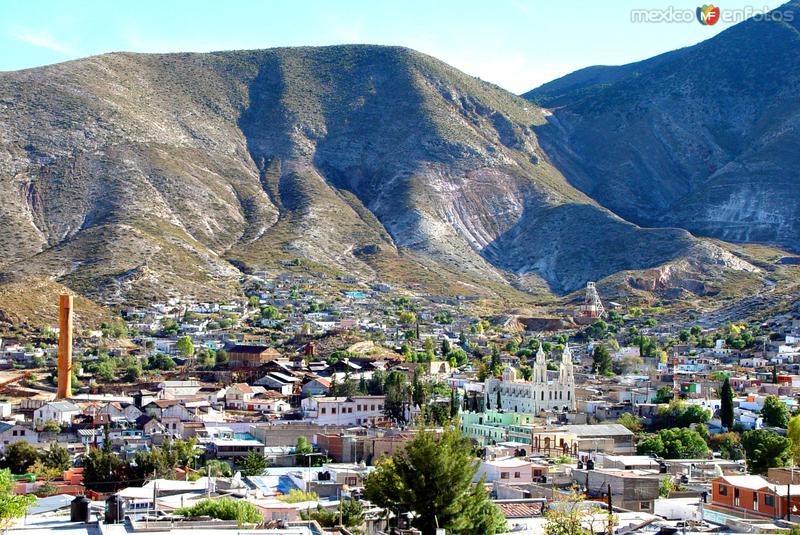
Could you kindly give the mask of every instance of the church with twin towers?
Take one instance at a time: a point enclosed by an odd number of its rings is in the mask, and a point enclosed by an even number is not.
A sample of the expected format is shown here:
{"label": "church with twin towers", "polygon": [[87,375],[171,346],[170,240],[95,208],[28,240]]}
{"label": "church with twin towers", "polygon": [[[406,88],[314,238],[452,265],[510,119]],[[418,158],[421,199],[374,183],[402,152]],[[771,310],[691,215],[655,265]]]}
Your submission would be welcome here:
{"label": "church with twin towers", "polygon": [[537,415],[542,412],[563,412],[575,410],[575,385],[572,356],[568,344],[563,351],[557,377],[553,371],[553,379],[549,378],[545,354],[540,343],[533,368],[531,381],[518,380],[516,370],[511,367],[505,368],[500,379],[493,377],[485,379],[485,399],[487,408],[512,412],[530,413]]}

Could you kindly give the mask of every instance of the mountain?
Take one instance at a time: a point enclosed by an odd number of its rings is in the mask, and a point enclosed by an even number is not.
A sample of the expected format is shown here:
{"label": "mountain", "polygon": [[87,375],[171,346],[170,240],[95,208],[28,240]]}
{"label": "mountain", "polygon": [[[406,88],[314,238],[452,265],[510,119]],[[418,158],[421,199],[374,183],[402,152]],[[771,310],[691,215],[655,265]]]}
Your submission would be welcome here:
{"label": "mountain", "polygon": [[736,242],[770,244],[800,252],[800,97],[800,3],[794,1],[773,10],[772,16],[749,19],[700,44],[620,67],[588,67],[526,93],[523,97],[553,110],[546,124],[535,129],[542,147],[570,183],[626,220],[645,226],[681,227],[695,234]]}
{"label": "mountain", "polygon": [[435,292],[496,294],[512,287],[537,294],[565,294],[593,281],[628,270],[650,270],[672,265],[679,277],[719,280],[729,271],[752,272],[756,269],[719,246],[678,229],[644,229],[617,216],[568,183],[541,148],[536,130],[547,127],[547,112],[528,101],[465,74],[433,58],[405,48],[354,45],[317,48],[288,48],[196,54],[148,54],[114,53],[0,76],[0,283],[17,284],[28,279],[55,281],[103,303],[179,295],[207,298],[233,295],[241,275],[300,257],[319,270],[355,274],[364,279],[415,282]]}

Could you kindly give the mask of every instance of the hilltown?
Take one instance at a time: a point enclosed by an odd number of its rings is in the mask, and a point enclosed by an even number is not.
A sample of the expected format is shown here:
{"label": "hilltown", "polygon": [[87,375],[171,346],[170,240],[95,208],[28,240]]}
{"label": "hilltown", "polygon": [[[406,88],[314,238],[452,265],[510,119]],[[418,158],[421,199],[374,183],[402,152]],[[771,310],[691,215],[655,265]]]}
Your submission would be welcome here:
{"label": "hilltown", "polygon": [[[795,416],[800,378],[800,314],[797,307],[754,322],[704,325],[702,314],[688,313],[686,321],[663,320],[658,307],[642,308],[602,302],[591,284],[581,305],[562,318],[509,315],[482,317],[469,306],[470,297],[449,299],[399,292],[384,283],[366,287],[349,280],[286,273],[273,277],[263,274],[240,303],[196,303],[178,300],[127,309],[95,331],[77,328],[82,313],[70,296],[61,296],[60,324],[36,334],[11,333],[0,341],[0,445],[5,479],[13,496],[36,495],[25,507],[0,514],[10,533],[67,529],[71,533],[204,530],[231,534],[247,527],[274,534],[421,533],[413,527],[420,512],[380,503],[377,474],[391,461],[397,464],[427,440],[467,440],[472,483],[484,488],[503,532],[556,533],[551,523],[566,515],[588,532],[656,534],[682,532],[796,533],[800,528],[800,476],[792,469],[800,458],[800,416]],[[233,502],[250,507],[245,517],[214,514],[208,504]]]}

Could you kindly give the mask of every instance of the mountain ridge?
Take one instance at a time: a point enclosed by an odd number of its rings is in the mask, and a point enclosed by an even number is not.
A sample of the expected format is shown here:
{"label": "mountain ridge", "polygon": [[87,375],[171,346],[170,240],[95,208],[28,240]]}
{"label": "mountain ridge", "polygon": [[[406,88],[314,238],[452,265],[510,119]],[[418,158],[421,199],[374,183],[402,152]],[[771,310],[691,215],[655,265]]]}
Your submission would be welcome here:
{"label": "mountain ridge", "polygon": [[[369,280],[384,278],[408,282],[423,274],[438,291],[452,285],[490,293],[504,287],[540,294],[566,294],[590,281],[628,270],[651,269],[690,257],[692,276],[720,279],[726,270],[758,271],[715,244],[694,238],[685,231],[643,229],[622,220],[566,181],[540,145],[535,130],[546,124],[549,111],[425,55],[405,48],[349,45],[188,54],[110,54],[24,71],[0,73],[0,190],[9,201],[0,207],[0,281],[13,282],[29,277],[51,279],[102,302],[119,303],[132,298],[155,299],[172,294],[217,299],[233,293],[242,274],[297,257]],[[607,259],[598,241],[612,247],[607,237],[620,231],[638,250],[627,252],[621,242]]]}
{"label": "mountain ridge", "polygon": [[[739,243],[764,243],[798,252],[800,212],[796,209],[800,193],[796,146],[800,146],[798,94],[800,71],[800,3],[792,1],[774,10],[783,20],[746,20],[699,44],[625,66],[585,68],[526,93],[525,97],[554,108],[547,124],[537,128],[537,135],[554,164],[571,184],[627,220],[647,227],[684,227],[694,234]],[[794,201],[775,205],[778,198]]]}

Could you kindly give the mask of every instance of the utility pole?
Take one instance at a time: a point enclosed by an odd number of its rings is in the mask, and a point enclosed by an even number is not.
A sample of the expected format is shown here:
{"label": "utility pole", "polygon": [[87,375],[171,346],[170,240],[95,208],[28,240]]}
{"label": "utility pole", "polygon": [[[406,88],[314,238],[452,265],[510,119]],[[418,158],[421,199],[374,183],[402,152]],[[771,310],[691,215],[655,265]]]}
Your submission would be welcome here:
{"label": "utility pole", "polygon": [[155,478],[156,474],[154,469],[154,476],[153,497],[153,513],[154,517],[157,517],[157,481]]}
{"label": "utility pole", "polygon": [[793,482],[794,478],[794,462],[792,462],[789,484],[788,482],[787,487],[787,520],[791,523],[791,511],[792,507],[791,500],[792,499],[791,492],[791,486]]}
{"label": "utility pole", "polygon": [[211,469],[210,465],[207,465],[207,498],[210,498],[211,490]]}
{"label": "utility pole", "polygon": [[607,486],[608,492],[608,535],[614,535],[614,524],[613,513],[612,498],[611,487],[610,482]]}

